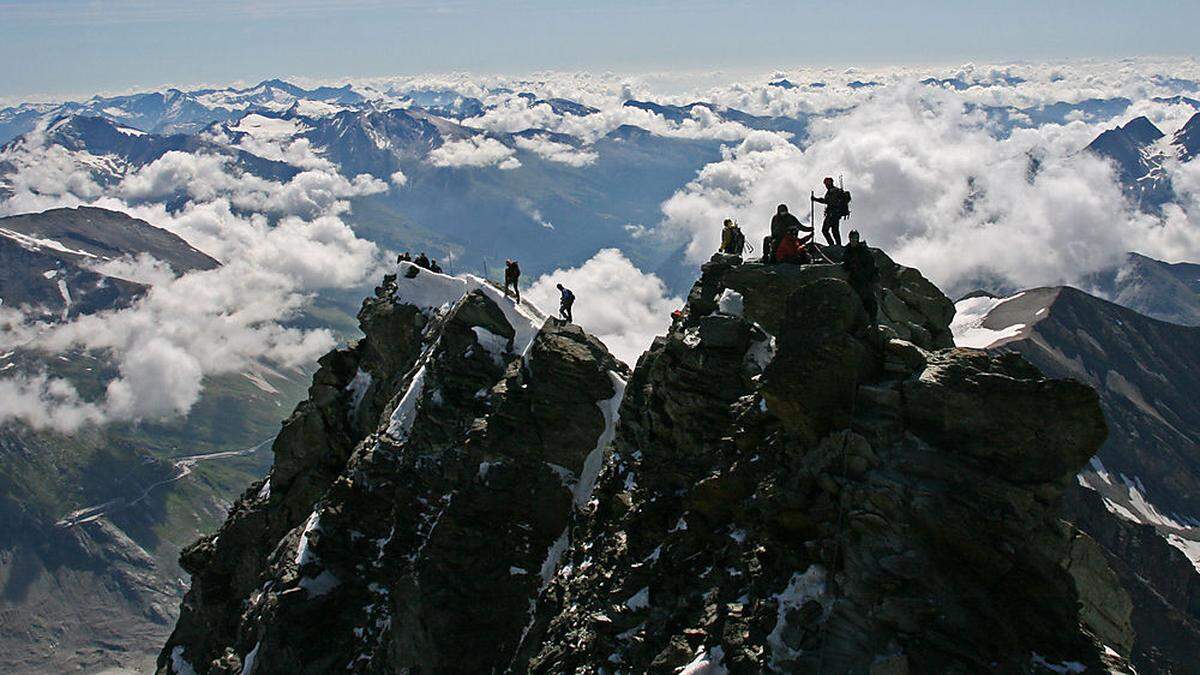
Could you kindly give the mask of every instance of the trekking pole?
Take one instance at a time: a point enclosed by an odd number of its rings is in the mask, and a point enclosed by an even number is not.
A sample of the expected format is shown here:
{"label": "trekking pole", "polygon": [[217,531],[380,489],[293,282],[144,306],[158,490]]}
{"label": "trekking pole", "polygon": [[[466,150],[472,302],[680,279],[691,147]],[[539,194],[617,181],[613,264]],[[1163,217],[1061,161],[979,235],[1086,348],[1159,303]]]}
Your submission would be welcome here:
{"label": "trekking pole", "polygon": [[[843,174],[839,174],[838,180],[839,186],[839,190],[844,191]],[[850,216],[849,204],[847,203],[845,208],[846,212],[845,217],[848,220]]]}
{"label": "trekking pole", "polygon": [[810,224],[813,229],[813,241],[815,242],[816,233],[815,226],[815,192],[810,191]]}

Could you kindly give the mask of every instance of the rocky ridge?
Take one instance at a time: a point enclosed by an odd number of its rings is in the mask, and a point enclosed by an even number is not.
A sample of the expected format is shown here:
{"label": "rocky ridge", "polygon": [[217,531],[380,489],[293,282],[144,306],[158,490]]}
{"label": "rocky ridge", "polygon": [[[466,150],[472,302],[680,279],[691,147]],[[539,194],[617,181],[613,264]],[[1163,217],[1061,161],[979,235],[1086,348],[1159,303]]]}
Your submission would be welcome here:
{"label": "rocky ridge", "polygon": [[365,338],[353,347],[325,355],[306,400],[286,422],[274,448],[277,460],[267,480],[245,492],[222,530],[185,550],[181,562],[194,578],[179,623],[158,664],[162,672],[304,672],[400,670],[411,667],[475,672],[503,668],[529,620],[529,605],[567,543],[566,524],[574,505],[587,501],[603,449],[612,436],[627,369],[581,328],[546,319],[528,305],[516,305],[484,281],[443,276],[406,265],[399,279],[390,275],[358,314]]}
{"label": "rocky ridge", "polygon": [[1059,518],[1061,496],[1107,435],[1095,392],[1082,384],[1047,379],[1018,355],[954,349],[949,327],[954,307],[927,279],[877,253],[882,274],[881,326],[872,325],[838,266],[764,266],[718,255],[708,264],[667,334],[657,339],[631,374],[586,333],[515,305],[487,283],[420,271],[387,278],[358,315],[366,338],[323,358],[309,397],[283,426],[270,478],[245,493],[220,531],[185,550],[181,563],[194,576],[178,626],[159,658],[159,672],[680,672],[977,672],[1058,672],[1077,667],[1125,671],[1132,638],[1129,602],[1095,542]]}
{"label": "rocky ridge", "polygon": [[537,619],[513,666],[517,672],[671,672],[708,666],[708,672],[1068,672],[1062,668],[1128,669],[1130,605],[1093,541],[1057,517],[1063,492],[1107,434],[1094,391],[1076,382],[1048,380],[1020,357],[949,348],[952,306],[930,282],[877,253],[883,276],[882,327],[870,327],[860,302],[837,268],[741,265],[719,256],[706,265],[683,314],[640,360],[626,391],[615,447],[600,476],[589,511],[573,523],[573,546],[538,603]]}

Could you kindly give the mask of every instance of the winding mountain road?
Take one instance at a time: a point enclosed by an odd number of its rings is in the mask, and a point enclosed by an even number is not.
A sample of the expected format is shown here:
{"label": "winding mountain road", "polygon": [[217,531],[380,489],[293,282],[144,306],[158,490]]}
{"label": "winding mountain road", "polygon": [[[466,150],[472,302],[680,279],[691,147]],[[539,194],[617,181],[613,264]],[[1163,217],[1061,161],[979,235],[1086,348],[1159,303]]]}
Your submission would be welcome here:
{"label": "winding mountain road", "polygon": [[175,458],[173,462],[176,473],[172,478],[159,481],[146,487],[134,498],[119,497],[100,504],[88,506],[69,513],[56,522],[56,526],[64,528],[75,527],[95,520],[116,511],[131,507],[142,501],[158,488],[182,479],[191,474],[195,465],[201,462],[241,456],[251,455],[267,444],[273,442],[274,436],[252,446],[238,450],[192,455]]}

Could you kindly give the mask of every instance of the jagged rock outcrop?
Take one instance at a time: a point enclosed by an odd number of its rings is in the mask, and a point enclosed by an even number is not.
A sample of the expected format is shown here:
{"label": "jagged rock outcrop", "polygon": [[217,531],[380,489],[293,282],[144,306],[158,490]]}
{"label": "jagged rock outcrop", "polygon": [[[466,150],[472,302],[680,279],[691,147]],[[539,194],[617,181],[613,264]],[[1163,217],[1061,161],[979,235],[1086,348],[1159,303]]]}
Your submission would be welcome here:
{"label": "jagged rock outcrop", "polygon": [[516,672],[673,672],[706,664],[716,672],[1046,672],[1079,667],[1124,669],[1132,640],[1129,602],[1094,542],[1058,518],[1062,493],[1107,434],[1094,391],[1076,382],[1048,380],[1020,357],[949,348],[950,303],[917,273],[877,255],[884,274],[882,327],[870,327],[860,302],[837,268],[741,265],[719,255],[706,265],[683,313],[641,359],[627,388],[617,438],[587,510],[572,522],[572,545],[539,601],[535,620],[512,666]]}
{"label": "jagged rock outcrop", "polygon": [[245,493],[220,531],[186,549],[181,562],[194,577],[178,624],[159,661],[160,672],[319,673],[337,671],[483,672],[504,667],[530,619],[530,605],[567,540],[566,523],[575,504],[587,498],[612,431],[627,369],[577,326],[548,321],[529,306],[516,306],[486,283],[421,272],[410,278],[389,276],[358,314],[365,337],[352,347],[325,355],[307,399],[286,422],[274,446],[276,462],[268,479]]}
{"label": "jagged rock outcrop", "polygon": [[1194,517],[1200,510],[1200,398],[1200,329],[1162,322],[1070,287],[1034,288],[1005,299],[981,298],[960,300],[961,321],[955,323],[963,340],[995,351],[1015,351],[1050,376],[1074,378],[1096,388],[1111,435],[1065,496],[1064,517],[1096,540],[1133,602],[1132,622],[1136,635],[1132,660],[1139,672],[1200,672],[1200,577],[1194,565],[1200,551],[1200,522]]}
{"label": "jagged rock outcrop", "polygon": [[1094,391],[1076,382],[1048,380],[1019,356],[951,348],[952,304],[920,274],[877,254],[882,273],[880,326],[870,326],[863,305],[837,266],[764,266],[718,255],[708,265],[666,335],[655,340],[631,374],[580,328],[542,319],[481,282],[424,273],[387,278],[359,315],[366,338],[323,359],[309,398],[284,425],[269,481],[248,490],[221,531],[186,550],[182,561],[194,577],[178,627],[159,659],[160,672],[280,673],[351,672],[708,672],[1065,672],[1082,667],[1124,671],[1133,640],[1129,600],[1095,542],[1059,518],[1062,494],[1107,434]]}

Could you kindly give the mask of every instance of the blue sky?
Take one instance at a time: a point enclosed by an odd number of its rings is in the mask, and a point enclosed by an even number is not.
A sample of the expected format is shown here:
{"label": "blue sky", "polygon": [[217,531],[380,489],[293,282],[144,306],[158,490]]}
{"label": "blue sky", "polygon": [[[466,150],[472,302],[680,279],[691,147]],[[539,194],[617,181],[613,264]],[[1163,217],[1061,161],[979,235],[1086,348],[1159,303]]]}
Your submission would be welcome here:
{"label": "blue sky", "polygon": [[1200,21],[1200,3],[1153,0],[954,2],[947,0],[852,0],[824,3],[726,0],[578,2],[571,0],[528,0],[512,2],[465,0],[382,2],[375,0],[152,1],[148,0],[0,0],[0,98],[88,93],[167,84],[250,82],[276,76],[327,78],[462,71],[517,74],[549,69],[631,72],[671,70],[752,69],[831,64],[866,65],[1193,54]]}

